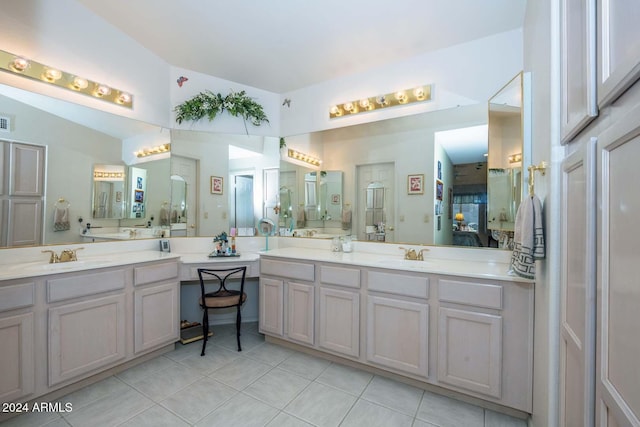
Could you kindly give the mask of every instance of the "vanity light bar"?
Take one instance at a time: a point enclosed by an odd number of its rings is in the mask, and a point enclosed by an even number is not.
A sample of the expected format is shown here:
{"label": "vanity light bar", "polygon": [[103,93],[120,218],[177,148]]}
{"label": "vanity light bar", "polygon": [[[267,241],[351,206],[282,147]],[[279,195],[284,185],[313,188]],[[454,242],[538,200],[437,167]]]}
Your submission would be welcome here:
{"label": "vanity light bar", "polygon": [[297,160],[310,164],[314,166],[320,166],[321,162],[320,159],[319,159],[315,157],[292,149],[288,149],[288,157]]}
{"label": "vanity light bar", "polygon": [[94,178],[121,178],[125,177],[123,172],[118,172],[98,171],[94,171]]}
{"label": "vanity light bar", "polygon": [[0,70],[24,77],[54,85],[69,90],[91,96],[111,103],[129,108],[133,108],[133,98],[131,94],[121,90],[113,88],[101,83],[92,81],[80,76],[72,74],[50,66],[1,50],[0,51]]}
{"label": "vanity light bar", "polygon": [[509,163],[518,163],[522,161],[522,154],[520,153],[516,153],[518,154],[515,154],[508,156],[508,159]]}
{"label": "vanity light bar", "polygon": [[141,150],[134,152],[134,153],[138,158],[145,157],[152,155],[160,154],[168,152],[170,152],[170,143],[166,143],[164,144],[150,148],[145,148]]}
{"label": "vanity light bar", "polygon": [[403,90],[392,93],[350,101],[335,105],[330,108],[329,117],[331,119],[395,106],[406,105],[419,102],[430,101],[432,98],[432,89],[431,85],[424,85],[409,89]]}

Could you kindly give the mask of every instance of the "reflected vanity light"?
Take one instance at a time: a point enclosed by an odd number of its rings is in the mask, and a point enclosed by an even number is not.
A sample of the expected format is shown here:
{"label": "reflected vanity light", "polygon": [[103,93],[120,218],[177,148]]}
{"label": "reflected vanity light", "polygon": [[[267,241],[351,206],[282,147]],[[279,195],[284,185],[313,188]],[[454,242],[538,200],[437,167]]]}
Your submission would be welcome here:
{"label": "reflected vanity light", "polygon": [[520,153],[516,153],[518,154],[513,154],[509,156],[508,155],[508,159],[509,163],[518,163],[522,161],[522,154]]}
{"label": "reflected vanity light", "polygon": [[0,70],[13,74],[49,84],[65,89],[80,93],[118,105],[130,108],[133,108],[132,94],[119,90],[110,87],[61,70],[23,57],[6,51],[0,50]]}
{"label": "reflected vanity light", "polygon": [[315,157],[292,149],[288,149],[288,157],[293,159],[307,163],[314,166],[320,166],[321,162],[320,159],[319,159]]}
{"label": "reflected vanity light", "polygon": [[385,94],[372,97],[366,97],[331,106],[329,110],[329,119],[371,111],[384,108],[402,105],[406,105],[418,102],[430,101],[432,98],[432,85],[424,85],[413,88],[397,91],[393,93]]}
{"label": "reflected vanity light", "polygon": [[165,153],[170,151],[170,143],[166,143],[164,144],[149,148],[145,148],[138,151],[134,152],[134,155],[139,158],[145,157],[153,155]]}

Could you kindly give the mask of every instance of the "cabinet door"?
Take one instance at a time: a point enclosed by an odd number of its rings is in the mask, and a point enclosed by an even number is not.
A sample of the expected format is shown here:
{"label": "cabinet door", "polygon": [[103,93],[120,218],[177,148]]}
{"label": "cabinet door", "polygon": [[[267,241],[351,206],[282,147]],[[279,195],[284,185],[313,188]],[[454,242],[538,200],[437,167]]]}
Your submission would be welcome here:
{"label": "cabinet door", "polygon": [[640,229],[635,225],[640,215],[640,198],[638,194],[637,184],[640,180],[640,169],[637,164],[640,154],[640,126],[638,122],[640,107],[636,107],[598,138],[598,174],[599,178],[598,195],[601,216],[598,221],[598,243],[597,310],[597,341],[596,424],[602,426],[640,426],[640,371],[637,366],[640,355],[640,345],[637,322],[640,303],[640,288],[638,284],[638,242],[640,238]]}
{"label": "cabinet door", "polygon": [[126,334],[125,325],[125,295],[121,294],[78,303],[64,305],[49,309],[49,344],[48,349],[49,371],[49,386],[90,373],[97,373],[101,369],[125,357]]}
{"label": "cabinet door", "polygon": [[598,18],[598,106],[602,108],[614,101],[629,87],[635,82],[640,74],[640,28],[637,17],[640,16],[640,3],[636,0],[602,0],[597,2],[598,6],[597,14]]}
{"label": "cabinet door", "polygon": [[11,143],[10,167],[9,169],[11,174],[9,195],[14,196],[28,196],[32,197],[44,195],[44,162],[45,156],[44,147],[26,144]]}
{"label": "cabinet door", "polygon": [[438,346],[438,381],[498,398],[501,397],[502,346],[502,317],[468,310],[463,310],[441,307],[439,311]]}
{"label": "cabinet door", "polygon": [[138,289],[134,293],[134,352],[137,353],[155,348],[163,344],[168,344],[179,340],[179,309],[178,292],[179,284],[174,283],[158,286],[154,286]]}
{"label": "cabinet door", "polygon": [[23,199],[16,198],[6,201],[8,207],[7,212],[7,246],[33,246],[41,244],[42,216],[42,201],[39,199]]}
{"label": "cabinet door", "polygon": [[359,332],[360,328],[359,313],[359,294],[355,292],[345,291],[321,287],[319,293],[319,345],[329,350],[350,356],[359,357]]}
{"label": "cabinet door", "polygon": [[574,426],[594,426],[595,404],[595,331],[596,249],[595,216],[596,209],[595,194],[595,140],[583,141],[579,149],[563,161],[562,176],[562,264],[560,340],[560,413],[561,425]]}
{"label": "cabinet door", "polygon": [[282,337],[284,334],[284,324],[283,320],[284,314],[284,284],[282,280],[260,277],[259,300],[259,328],[261,332]]}
{"label": "cabinet door", "polygon": [[597,84],[596,71],[596,55],[595,0],[561,0],[561,47],[562,85],[561,89],[562,101],[561,119],[562,123],[562,141],[567,142],[577,135],[597,114],[596,88]]}
{"label": "cabinet door", "polygon": [[287,336],[292,339],[313,345],[314,341],[314,286],[311,285],[289,282],[287,286]]}
{"label": "cabinet door", "polygon": [[402,371],[427,377],[428,373],[428,308],[427,304],[374,296],[368,296],[367,301],[367,360],[385,366]]}
{"label": "cabinet door", "polygon": [[6,402],[16,401],[34,391],[34,325],[32,313],[14,316],[0,319],[0,360],[2,368],[0,370],[0,402]]}

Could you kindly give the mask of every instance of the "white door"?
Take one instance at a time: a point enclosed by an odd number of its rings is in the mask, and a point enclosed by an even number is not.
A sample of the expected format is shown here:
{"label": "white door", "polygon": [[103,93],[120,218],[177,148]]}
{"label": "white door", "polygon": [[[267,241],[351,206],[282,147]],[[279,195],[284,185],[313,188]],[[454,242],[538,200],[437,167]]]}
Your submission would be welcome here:
{"label": "white door", "polygon": [[[354,208],[358,211],[353,217],[355,221],[353,233],[357,235],[359,240],[368,240],[365,225],[366,221],[367,193],[368,186],[373,183],[380,183],[384,189],[383,207],[382,221],[385,225],[385,230],[384,241],[393,243],[394,239],[395,220],[394,216],[395,196],[395,167],[394,163],[380,163],[378,164],[361,165],[357,166],[357,206]],[[379,218],[377,218],[373,221],[377,223]]]}
{"label": "white door", "polygon": [[562,194],[563,266],[561,286],[560,353],[560,424],[568,426],[590,426],[594,425],[595,407],[595,314],[596,309],[595,294],[596,287],[595,230],[595,140],[587,139],[578,150],[563,161],[562,176]]}
{"label": "white door", "polygon": [[600,426],[640,426],[640,370],[637,365],[640,358],[640,341],[638,333],[638,325],[640,301],[640,288],[638,280],[638,243],[640,239],[640,228],[636,226],[640,212],[640,201],[637,185],[640,180],[640,169],[637,164],[640,154],[640,128],[637,111],[631,110],[629,114],[619,120],[598,138],[598,154],[599,176],[598,199],[602,214],[598,222],[598,255],[597,296],[598,300],[596,410],[596,424]]}
{"label": "white door", "polygon": [[198,175],[198,160],[175,155],[171,155],[171,175],[177,175],[183,178],[186,183],[186,196],[187,206],[186,210],[187,222],[187,237],[193,237],[197,236],[198,225],[197,221],[198,215],[198,190],[199,186],[197,177]]}

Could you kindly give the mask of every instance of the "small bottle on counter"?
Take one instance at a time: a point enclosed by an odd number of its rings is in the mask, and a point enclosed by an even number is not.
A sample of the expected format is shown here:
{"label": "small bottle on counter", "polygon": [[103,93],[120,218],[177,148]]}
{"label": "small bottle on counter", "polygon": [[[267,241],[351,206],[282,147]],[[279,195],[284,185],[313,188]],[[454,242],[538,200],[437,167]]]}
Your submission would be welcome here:
{"label": "small bottle on counter", "polygon": [[236,237],[235,239],[236,230],[235,228],[231,228],[230,233],[231,237],[230,238],[231,254],[235,254],[236,252]]}

